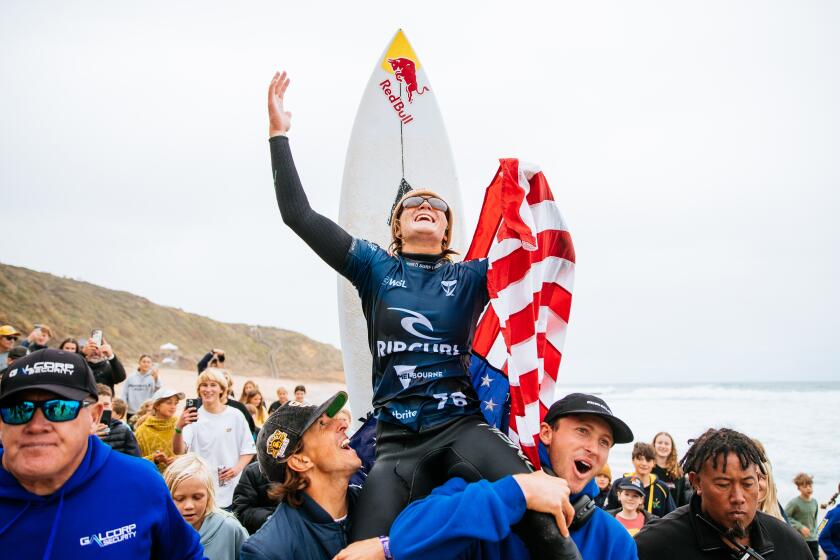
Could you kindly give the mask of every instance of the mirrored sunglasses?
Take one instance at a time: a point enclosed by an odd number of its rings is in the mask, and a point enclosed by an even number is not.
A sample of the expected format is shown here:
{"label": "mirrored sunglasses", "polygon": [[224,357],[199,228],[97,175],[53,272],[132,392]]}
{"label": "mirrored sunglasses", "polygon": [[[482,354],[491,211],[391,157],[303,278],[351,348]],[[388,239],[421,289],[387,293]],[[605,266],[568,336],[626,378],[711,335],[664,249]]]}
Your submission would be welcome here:
{"label": "mirrored sunglasses", "polygon": [[34,415],[36,409],[40,408],[46,419],[52,422],[66,422],[76,419],[81,409],[90,405],[92,403],[80,401],[61,399],[52,399],[43,401],[22,401],[9,406],[0,407],[0,415],[4,423],[12,425],[20,425],[28,423]]}
{"label": "mirrored sunglasses", "polygon": [[433,209],[445,212],[449,209],[447,203],[439,198],[432,196],[425,196],[419,195],[417,196],[412,196],[405,199],[402,204],[402,208],[413,208],[418,207],[423,204],[424,201],[428,202]]}

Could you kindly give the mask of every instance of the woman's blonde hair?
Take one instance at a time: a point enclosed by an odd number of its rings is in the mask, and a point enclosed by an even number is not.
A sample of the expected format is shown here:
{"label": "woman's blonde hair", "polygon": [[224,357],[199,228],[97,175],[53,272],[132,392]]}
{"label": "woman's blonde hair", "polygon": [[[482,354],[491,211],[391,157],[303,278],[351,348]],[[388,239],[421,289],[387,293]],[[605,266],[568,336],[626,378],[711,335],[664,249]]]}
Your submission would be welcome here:
{"label": "woman's blonde hair", "polygon": [[[763,498],[758,501],[758,510],[785,522],[778,500],[777,491],[771,463],[769,459],[762,463],[765,471],[766,492]],[[752,439],[756,446],[764,457],[768,457],[766,451],[762,443],[756,439]]]}
{"label": "woman's blonde hair", "polygon": [[152,399],[148,399],[141,404],[137,411],[128,422],[135,430],[141,426],[146,419],[154,414],[154,406],[156,402]]}
{"label": "woman's blonde hair", "polygon": [[169,490],[171,496],[173,496],[179,485],[186,480],[194,477],[205,486],[208,495],[206,508],[204,514],[205,517],[211,513],[219,511],[215,501],[215,491],[213,475],[210,467],[204,459],[193,453],[187,453],[187,454],[179,456],[167,467],[163,474],[165,483]]}
{"label": "woman's blonde hair", "polygon": [[[388,252],[393,255],[397,255],[402,254],[402,247],[403,243],[400,220],[401,215],[403,211],[403,202],[408,198],[414,196],[429,196],[444,199],[434,191],[423,189],[419,189],[410,191],[403,196],[394,207],[391,218],[391,244],[389,245]],[[447,225],[441,245],[441,252],[446,259],[453,255],[458,254],[456,251],[449,249],[452,240],[453,224],[453,217],[452,208],[447,204],[447,209],[445,213],[447,221]]]}

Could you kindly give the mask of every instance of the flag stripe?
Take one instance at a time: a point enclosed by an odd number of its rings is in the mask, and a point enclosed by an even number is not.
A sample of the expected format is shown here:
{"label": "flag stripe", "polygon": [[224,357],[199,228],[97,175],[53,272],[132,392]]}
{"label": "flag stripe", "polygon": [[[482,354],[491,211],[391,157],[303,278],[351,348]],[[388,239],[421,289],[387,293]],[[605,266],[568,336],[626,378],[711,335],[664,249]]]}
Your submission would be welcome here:
{"label": "flag stripe", "polygon": [[540,422],[557,395],[559,369],[568,324],[574,280],[575,254],[570,234],[545,178],[536,166],[521,163],[514,159],[504,159],[485,194],[484,205],[467,258],[489,258],[487,280],[490,303],[479,321],[473,341],[473,350],[506,376],[509,384],[509,421],[507,429],[512,441],[516,442],[535,466],[539,466],[538,443]]}

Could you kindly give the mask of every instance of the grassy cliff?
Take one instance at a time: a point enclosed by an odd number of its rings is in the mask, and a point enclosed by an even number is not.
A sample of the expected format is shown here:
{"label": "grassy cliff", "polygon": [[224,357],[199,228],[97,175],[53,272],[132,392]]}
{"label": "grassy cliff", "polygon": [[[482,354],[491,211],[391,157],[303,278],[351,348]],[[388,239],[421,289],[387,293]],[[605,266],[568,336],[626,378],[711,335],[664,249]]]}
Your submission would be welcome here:
{"label": "grassy cliff", "polygon": [[226,353],[226,367],[238,374],[272,376],[272,369],[278,376],[344,382],[340,352],[332,346],[314,341],[296,332],[270,327],[225,323],[173,308],[162,306],[130,293],[108,289],[88,283],[0,263],[0,324],[11,324],[26,335],[36,323],[48,324],[54,332],[49,345],[54,347],[66,337],[87,338],[92,328],[102,328],[108,340],[129,371],[135,367],[137,357],[142,353],[155,354],[160,345],[170,341],[180,348],[178,367],[191,369],[210,347],[222,347]]}

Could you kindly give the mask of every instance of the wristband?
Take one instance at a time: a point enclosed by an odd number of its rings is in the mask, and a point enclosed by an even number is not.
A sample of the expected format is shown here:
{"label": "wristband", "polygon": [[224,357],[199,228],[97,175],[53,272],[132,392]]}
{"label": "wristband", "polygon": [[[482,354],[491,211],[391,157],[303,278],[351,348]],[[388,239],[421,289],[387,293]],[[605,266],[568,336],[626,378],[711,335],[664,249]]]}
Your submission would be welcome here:
{"label": "wristband", "polygon": [[175,427],[174,430],[176,433],[181,434],[182,432],[182,430],[177,427]]}
{"label": "wristband", "polygon": [[388,560],[393,560],[393,556],[391,555],[390,548],[390,542],[388,536],[379,536],[379,540],[382,546],[385,559]]}

